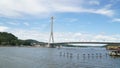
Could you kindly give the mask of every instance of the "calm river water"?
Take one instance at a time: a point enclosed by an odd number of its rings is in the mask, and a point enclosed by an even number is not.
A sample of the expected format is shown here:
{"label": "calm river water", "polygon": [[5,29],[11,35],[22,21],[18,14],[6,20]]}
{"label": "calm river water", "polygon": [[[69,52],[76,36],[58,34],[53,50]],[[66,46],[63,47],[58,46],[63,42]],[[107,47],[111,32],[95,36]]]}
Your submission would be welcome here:
{"label": "calm river water", "polygon": [[120,68],[120,58],[118,57],[110,57],[107,53],[109,52],[104,48],[94,48],[90,47],[86,48],[63,48],[59,49],[55,48],[34,48],[18,47],[0,47],[0,68]]}

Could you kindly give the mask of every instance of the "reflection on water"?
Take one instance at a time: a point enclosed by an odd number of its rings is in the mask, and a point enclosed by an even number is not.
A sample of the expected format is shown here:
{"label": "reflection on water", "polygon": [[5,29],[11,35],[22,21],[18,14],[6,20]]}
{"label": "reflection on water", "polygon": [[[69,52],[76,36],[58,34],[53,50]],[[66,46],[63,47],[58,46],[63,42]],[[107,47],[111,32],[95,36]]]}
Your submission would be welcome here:
{"label": "reflection on water", "polygon": [[0,50],[0,68],[118,68],[120,67],[119,62],[120,64],[120,58],[118,57],[111,57],[108,55],[108,51],[104,48],[63,48],[59,49],[55,48],[26,48],[20,47],[22,48],[16,47],[1,47]]}

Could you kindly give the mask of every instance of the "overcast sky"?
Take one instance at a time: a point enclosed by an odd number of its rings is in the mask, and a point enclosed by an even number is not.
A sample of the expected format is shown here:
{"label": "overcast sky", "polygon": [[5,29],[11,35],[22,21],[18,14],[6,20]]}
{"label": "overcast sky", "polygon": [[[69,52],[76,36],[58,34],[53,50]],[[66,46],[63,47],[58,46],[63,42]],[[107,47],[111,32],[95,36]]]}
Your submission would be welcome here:
{"label": "overcast sky", "polygon": [[54,16],[54,36],[55,42],[68,41],[115,41],[119,42],[120,40],[120,0],[0,0],[0,31],[2,32],[6,31],[12,33],[21,39],[34,39],[40,41],[47,42],[49,38],[50,26],[50,17],[53,16]]}

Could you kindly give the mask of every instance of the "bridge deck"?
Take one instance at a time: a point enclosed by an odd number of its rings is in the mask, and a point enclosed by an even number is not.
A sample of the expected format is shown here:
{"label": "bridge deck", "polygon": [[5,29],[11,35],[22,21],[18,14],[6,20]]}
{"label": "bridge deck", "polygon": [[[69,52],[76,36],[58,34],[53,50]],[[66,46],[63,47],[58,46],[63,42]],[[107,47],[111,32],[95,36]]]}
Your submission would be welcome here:
{"label": "bridge deck", "polygon": [[53,44],[120,44],[120,42],[59,42],[57,43],[50,43]]}

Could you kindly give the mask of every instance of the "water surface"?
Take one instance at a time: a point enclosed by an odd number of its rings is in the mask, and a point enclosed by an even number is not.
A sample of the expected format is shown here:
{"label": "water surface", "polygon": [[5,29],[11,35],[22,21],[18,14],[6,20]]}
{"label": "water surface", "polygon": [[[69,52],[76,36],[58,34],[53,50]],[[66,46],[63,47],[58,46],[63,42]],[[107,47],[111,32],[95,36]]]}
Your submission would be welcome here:
{"label": "water surface", "polygon": [[55,48],[34,48],[18,47],[0,47],[0,68],[118,68],[120,67],[119,63],[120,65],[120,58],[118,57],[110,57],[107,53],[109,52],[104,48],[63,48],[59,49]]}

